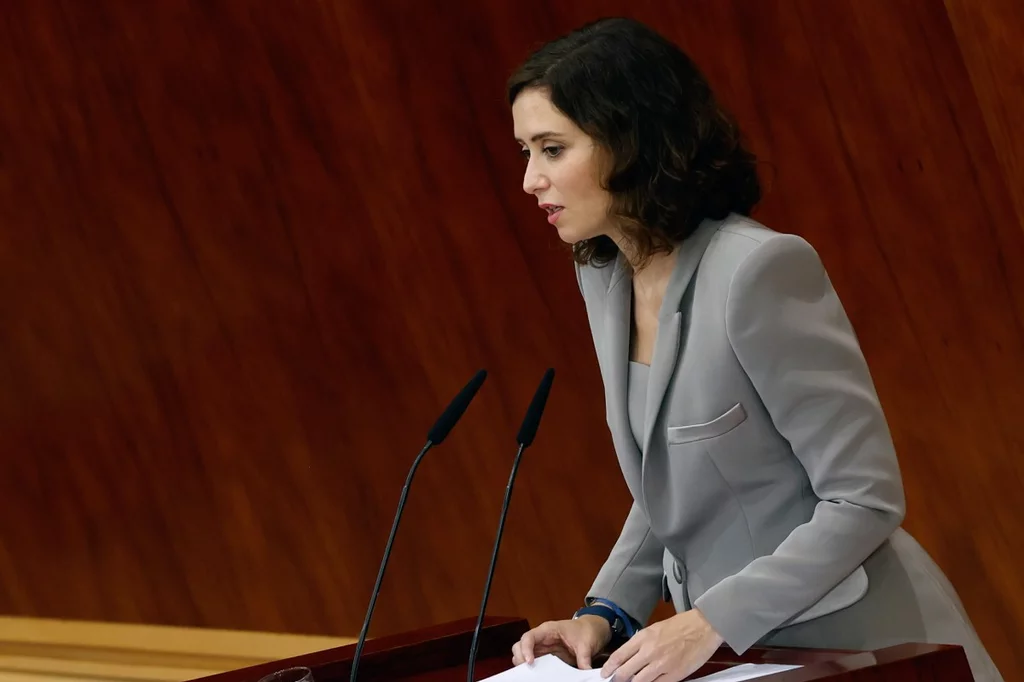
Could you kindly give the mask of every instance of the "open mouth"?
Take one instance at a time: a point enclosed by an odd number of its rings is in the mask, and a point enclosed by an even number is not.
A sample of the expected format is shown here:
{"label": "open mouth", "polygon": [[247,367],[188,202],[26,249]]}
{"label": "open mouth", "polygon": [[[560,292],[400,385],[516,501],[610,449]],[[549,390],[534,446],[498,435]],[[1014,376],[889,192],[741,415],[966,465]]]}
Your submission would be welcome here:
{"label": "open mouth", "polygon": [[548,215],[552,215],[562,210],[565,207],[559,206],[546,206],[545,209]]}

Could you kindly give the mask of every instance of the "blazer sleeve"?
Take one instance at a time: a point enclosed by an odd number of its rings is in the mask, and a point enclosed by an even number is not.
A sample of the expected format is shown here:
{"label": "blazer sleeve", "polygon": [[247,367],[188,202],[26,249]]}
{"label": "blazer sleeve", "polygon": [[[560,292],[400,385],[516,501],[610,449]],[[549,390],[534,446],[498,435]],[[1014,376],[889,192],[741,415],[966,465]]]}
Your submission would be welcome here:
{"label": "blazer sleeve", "polygon": [[628,514],[619,537],[588,593],[588,598],[602,598],[612,601],[642,625],[646,623],[662,595],[664,545],[654,536],[641,508],[634,502]]}
{"label": "blazer sleeve", "polygon": [[735,354],[758,393],[779,432],[788,440],[819,501],[809,521],[793,529],[772,554],[757,558],[737,573],[714,585],[694,603],[730,647],[740,653],[792,617],[814,604],[866,560],[901,523],[905,512],[905,497],[892,439],[866,363],[850,323],[815,250],[800,237],[780,234],[762,242],[748,255],[732,277],[726,307],[726,329]]}

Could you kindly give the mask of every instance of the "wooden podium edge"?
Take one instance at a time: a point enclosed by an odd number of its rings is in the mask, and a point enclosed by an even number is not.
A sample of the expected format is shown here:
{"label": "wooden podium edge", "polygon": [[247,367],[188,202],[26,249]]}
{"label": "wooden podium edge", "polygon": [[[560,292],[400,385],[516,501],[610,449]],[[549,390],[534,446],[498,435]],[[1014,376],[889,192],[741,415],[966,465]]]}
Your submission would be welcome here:
{"label": "wooden podium edge", "polygon": [[[766,676],[764,682],[880,682],[892,680],[916,680],[922,682],[973,682],[965,651],[961,646],[909,643],[868,651],[809,649],[782,647],[754,647],[739,656],[724,646],[690,679],[745,663],[769,663],[799,665],[803,667]],[[364,649],[360,670],[369,679],[404,679],[423,673],[432,679],[437,670],[465,668],[476,619],[464,619],[415,631],[368,640]],[[263,676],[285,668],[299,665],[311,668],[318,682],[347,681],[356,645],[351,644],[199,678],[191,682],[256,682]],[[478,661],[490,660],[492,668],[496,659],[505,656],[511,665],[511,647],[530,627],[523,618],[490,617],[485,619],[480,641]]]}
{"label": "wooden podium edge", "polygon": [[763,677],[766,682],[814,682],[824,680],[831,682],[865,682],[869,680],[909,680],[953,682],[975,682],[962,646],[953,645],[908,643],[896,645],[872,651],[846,651],[785,648],[766,648],[761,650],[760,663],[801,664],[794,658],[819,659],[802,664],[801,668]]}
{"label": "wooden podium edge", "polygon": [[[396,677],[464,664],[468,658],[475,618],[468,618],[421,629],[367,640],[364,647],[359,672],[378,677],[382,670]],[[255,682],[265,675],[291,666],[303,666],[313,669],[315,679],[346,679],[356,647],[355,643],[193,679],[188,682]],[[511,662],[511,647],[530,627],[524,618],[487,617],[484,621],[479,644],[478,659],[482,660],[499,655],[507,655]],[[402,657],[389,656],[397,650],[401,650]]]}

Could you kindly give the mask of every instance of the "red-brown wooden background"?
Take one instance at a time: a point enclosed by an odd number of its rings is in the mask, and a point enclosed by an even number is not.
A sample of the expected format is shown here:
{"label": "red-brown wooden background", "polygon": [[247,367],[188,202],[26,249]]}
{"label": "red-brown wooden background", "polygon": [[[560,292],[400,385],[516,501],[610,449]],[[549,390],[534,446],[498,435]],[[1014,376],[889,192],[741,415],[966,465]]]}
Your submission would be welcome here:
{"label": "red-brown wooden background", "polygon": [[746,128],[772,187],[758,217],[779,230],[803,234],[819,248],[859,332],[897,441],[909,496],[908,527],[947,570],[1008,680],[1024,675],[1024,595],[1019,567],[1024,554],[1024,430],[1024,70],[1021,63],[1024,11],[1018,0],[890,0],[482,1],[9,0],[0,6],[0,613],[354,635],[359,626],[405,471],[437,412],[478,367],[492,376],[447,444],[428,456],[413,492],[372,632],[378,635],[475,614],[519,420],[545,367],[559,370],[549,409],[517,485],[490,610],[540,620],[574,609],[617,533],[628,503],[605,429],[601,388],[584,314],[565,250],[520,188],[522,170],[502,89],[505,77],[530,48],[596,16],[627,13],[649,22],[691,51]]}

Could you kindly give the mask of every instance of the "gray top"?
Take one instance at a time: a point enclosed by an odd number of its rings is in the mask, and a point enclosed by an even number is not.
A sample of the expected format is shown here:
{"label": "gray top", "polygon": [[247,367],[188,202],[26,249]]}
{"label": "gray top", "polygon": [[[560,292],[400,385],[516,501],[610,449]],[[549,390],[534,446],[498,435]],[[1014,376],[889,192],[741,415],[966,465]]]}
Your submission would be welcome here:
{"label": "gray top", "polygon": [[639,450],[643,450],[643,433],[646,408],[648,384],[649,366],[635,361],[629,361],[628,395],[627,399],[628,407],[628,417],[633,437]]}

